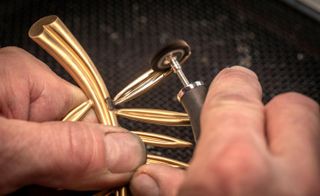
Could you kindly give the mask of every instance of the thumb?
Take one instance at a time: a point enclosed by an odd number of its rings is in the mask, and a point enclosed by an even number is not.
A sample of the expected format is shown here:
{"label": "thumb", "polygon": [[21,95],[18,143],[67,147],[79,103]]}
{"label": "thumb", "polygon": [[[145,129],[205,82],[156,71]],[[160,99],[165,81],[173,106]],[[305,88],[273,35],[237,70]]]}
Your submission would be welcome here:
{"label": "thumb", "polygon": [[139,196],[145,196],[143,195],[152,196],[176,196],[178,193],[178,191],[185,178],[185,171],[183,170],[159,164],[151,164],[147,165],[144,165],[138,169],[132,178],[130,184],[130,189],[134,195]]}
{"label": "thumb", "polygon": [[57,188],[80,190],[92,190],[104,188],[109,188],[126,183],[130,178],[136,168],[145,162],[146,156],[144,145],[140,139],[132,133],[120,128],[81,122],[55,122],[37,123],[18,120],[11,120],[0,117],[0,131],[1,135],[0,140],[0,172],[2,176],[0,179],[0,194],[11,192],[24,185],[35,184]]}

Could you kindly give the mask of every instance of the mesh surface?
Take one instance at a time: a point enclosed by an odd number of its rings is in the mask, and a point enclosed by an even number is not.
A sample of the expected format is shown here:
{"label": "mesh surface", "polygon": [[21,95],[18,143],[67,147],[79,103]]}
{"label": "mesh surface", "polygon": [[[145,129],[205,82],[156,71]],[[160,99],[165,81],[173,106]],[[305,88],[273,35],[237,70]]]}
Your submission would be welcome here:
{"label": "mesh surface", "polygon": [[[192,48],[192,56],[183,66],[184,71],[190,81],[203,80],[208,86],[217,72],[225,67],[236,64],[248,67],[258,74],[264,90],[264,103],[277,94],[288,91],[297,91],[310,96],[320,102],[320,70],[319,66],[320,58],[320,25],[311,19],[282,3],[275,0],[217,1],[183,0],[161,1],[127,1],[123,0],[73,1],[62,1],[34,0],[24,1],[12,0],[8,1],[0,0],[0,46],[14,45],[19,46],[30,52],[45,62],[59,75],[70,81],[73,81],[57,62],[26,36],[28,28],[38,19],[44,16],[53,14],[59,16],[74,34],[93,60],[104,79],[112,96],[121,90],[125,85],[149,68],[150,59],[155,52],[171,40],[180,39],[186,40]],[[126,103],[121,107],[136,107],[159,108],[182,111],[181,107],[175,97],[182,85],[175,76],[171,76],[159,86],[136,100]],[[177,128],[151,125],[129,121],[121,119],[121,124],[128,129],[150,131],[174,136],[192,141],[192,136],[190,128],[182,127]],[[184,161],[189,161],[193,149],[159,149],[155,148],[148,151]]]}

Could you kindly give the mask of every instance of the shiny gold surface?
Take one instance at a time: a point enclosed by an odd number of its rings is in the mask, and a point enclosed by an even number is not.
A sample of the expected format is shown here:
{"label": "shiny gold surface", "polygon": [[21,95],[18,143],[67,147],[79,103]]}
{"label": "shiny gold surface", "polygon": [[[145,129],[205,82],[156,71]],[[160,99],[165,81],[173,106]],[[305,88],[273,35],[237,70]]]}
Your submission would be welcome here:
{"label": "shiny gold surface", "polygon": [[[106,102],[107,99],[111,99],[105,84],[95,66],[85,51],[60,19],[56,16],[48,16],[39,20],[33,24],[29,31],[29,36],[58,61],[73,78],[87,96],[88,100],[84,102],[69,112],[62,120],[65,121],[80,121],[92,107],[93,108],[100,123],[107,125],[118,126],[117,115],[139,121],[171,126],[186,126],[190,125],[188,114],[176,112],[156,109],[146,109],[142,108],[126,109],[111,110]],[[141,95],[159,83],[164,78],[173,72],[171,70],[165,73],[149,70],[125,87],[121,92],[117,94],[113,101],[117,104],[123,103]],[[158,134],[134,131],[146,144],[162,147],[175,148],[188,147],[192,145],[190,142],[171,137]],[[186,168],[188,164],[175,160],[150,154],[147,157],[147,163],[155,163],[164,164],[175,167]],[[128,195],[127,188],[123,187],[112,192],[102,191],[96,195],[110,195],[113,193],[120,196],[124,196]]]}
{"label": "shiny gold surface", "polygon": [[[191,147],[193,143],[172,137],[159,134],[152,133],[137,131],[131,131],[136,134],[137,134],[144,143],[150,145],[159,147],[176,148],[180,148]],[[67,115],[63,120],[64,121],[76,121],[81,120],[91,107],[93,103],[89,100],[85,102],[84,102],[80,105],[72,110]],[[184,115],[184,112],[180,114]]]}
{"label": "shiny gold surface", "polygon": [[91,108],[93,104],[94,103],[90,100],[86,100],[88,101],[84,102],[69,112],[62,120],[63,121],[78,121],[82,119]]}
{"label": "shiny gold surface", "polygon": [[188,164],[183,162],[168,158],[160,156],[148,154],[147,157],[147,164],[162,164],[178,168],[186,169],[188,166]]}
{"label": "shiny gold surface", "polygon": [[156,72],[151,69],[150,69],[129,84],[114,97],[113,101],[115,105],[117,105],[126,102],[135,98],[143,94],[155,86],[166,77],[172,73],[172,71],[170,70],[166,72]]}
{"label": "shiny gold surface", "polygon": [[120,196],[127,195],[128,194],[127,189],[126,187],[122,187],[121,189],[116,192],[119,192],[117,196],[119,195]]}
{"label": "shiny gold surface", "polygon": [[159,147],[176,148],[181,148],[190,147],[193,145],[190,142],[172,137],[159,134],[145,132],[137,131],[130,131],[132,132],[139,136],[145,144],[146,144]]}
{"label": "shiny gold surface", "polygon": [[81,88],[89,99],[93,101],[94,105],[94,109],[100,122],[106,125],[117,125],[117,120],[115,114],[109,110],[107,105],[104,100],[110,96],[105,85],[91,60],[87,54],[71,33],[63,23],[57,16],[48,16],[39,20],[33,24],[29,31],[29,36],[51,55],[60,63],[73,78]]}
{"label": "shiny gold surface", "polygon": [[122,108],[124,109],[119,109],[114,112],[120,117],[128,118],[129,119],[147,123],[163,125],[170,126],[190,126],[190,121],[188,115],[185,113],[178,112],[159,109],[137,108]]}

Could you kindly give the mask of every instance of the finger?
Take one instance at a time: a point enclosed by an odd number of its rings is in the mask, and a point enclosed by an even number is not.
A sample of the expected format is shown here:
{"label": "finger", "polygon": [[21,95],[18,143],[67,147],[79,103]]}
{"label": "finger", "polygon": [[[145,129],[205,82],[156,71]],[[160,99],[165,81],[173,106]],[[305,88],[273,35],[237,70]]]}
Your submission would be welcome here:
{"label": "finger", "polygon": [[0,102],[1,114],[9,118],[37,121],[59,120],[64,117],[66,113],[86,100],[85,96],[79,88],[67,82],[59,77],[49,69],[49,67],[24,50],[14,47],[6,47],[0,49],[0,83],[2,84],[0,88]]}
{"label": "finger", "polygon": [[177,195],[177,192],[184,179],[185,175],[185,171],[163,165],[149,164],[151,165],[144,165],[138,169],[136,173],[133,177],[130,184],[130,189],[135,196],[144,196],[142,195],[151,196],[173,196]]}
{"label": "finger", "polygon": [[[203,108],[201,120],[204,138],[208,138],[209,135],[211,139],[214,134],[222,134],[227,137],[235,138],[234,135],[229,133],[229,131],[238,135],[243,133],[245,137],[251,136],[248,132],[259,136],[263,135],[263,105],[261,101],[262,91],[257,76],[250,70],[239,66],[235,66],[230,68],[225,69],[218,74],[211,85]],[[245,126],[245,131],[239,129],[239,124],[241,127]]]}
{"label": "finger", "polygon": [[201,134],[197,152],[201,152],[202,158],[206,159],[208,157],[203,157],[203,152],[206,152],[211,155],[217,155],[225,150],[229,147],[234,147],[234,145],[245,143],[263,148],[265,148],[264,125],[264,108],[261,101],[262,91],[257,77],[251,70],[238,66],[228,68],[219,73],[211,85],[204,104],[201,119],[201,124],[202,132]]}
{"label": "finger", "polygon": [[0,118],[1,130],[0,144],[1,162],[0,172],[2,176],[0,180],[0,194],[6,193],[24,185],[35,184],[57,188],[80,190],[91,190],[118,186],[128,181],[136,168],[145,162],[146,157],[144,145],[138,137],[123,129],[95,124],[80,122],[74,123],[66,122],[35,123],[16,120],[11,120]]}
{"label": "finger", "polygon": [[261,101],[261,88],[257,76],[251,71],[242,67],[237,66],[225,69],[218,74],[211,85],[204,104],[201,116],[201,131],[199,142],[187,174],[186,180],[181,191],[182,195],[186,194],[190,195],[194,194],[201,189],[203,194],[222,194],[219,190],[228,187],[236,181],[252,179],[250,175],[259,175],[248,173],[251,171],[260,170],[262,166],[260,156],[266,155],[266,143],[264,135],[264,118],[263,105]]}
{"label": "finger", "polygon": [[270,145],[270,149],[275,156],[289,158],[290,161],[295,160],[300,160],[302,154],[305,161],[310,160],[314,161],[314,157],[319,157],[320,141],[320,123],[319,105],[311,99],[303,95],[296,93],[284,93],[286,94],[279,95],[274,98],[266,105],[267,127],[268,132],[267,133]]}

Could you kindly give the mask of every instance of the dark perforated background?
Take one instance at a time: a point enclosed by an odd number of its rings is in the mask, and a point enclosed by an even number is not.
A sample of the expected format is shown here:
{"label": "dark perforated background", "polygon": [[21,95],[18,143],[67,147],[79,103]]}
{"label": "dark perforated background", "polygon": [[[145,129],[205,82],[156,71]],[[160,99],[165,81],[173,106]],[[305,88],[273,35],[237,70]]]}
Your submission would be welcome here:
{"label": "dark perforated background", "polygon": [[[225,67],[237,64],[248,67],[258,74],[264,90],[265,103],[278,93],[289,91],[297,91],[307,94],[319,102],[320,83],[320,52],[320,24],[282,3],[276,0],[218,1],[183,0],[161,1],[133,1],[117,0],[83,1],[13,0],[8,1],[0,0],[0,46],[14,45],[22,47],[44,61],[59,75],[69,80],[71,79],[62,68],[48,55],[27,37],[27,32],[32,23],[44,16],[53,14],[58,16],[62,19],[89,54],[102,74],[112,96],[118,92],[130,81],[136,77],[149,67],[150,58],[160,47],[174,39],[184,39],[191,45],[193,54],[183,67],[187,77],[191,80],[203,80],[208,86],[217,72]],[[123,105],[123,107],[138,107],[161,108],[182,111],[182,107],[177,102],[175,98],[177,93],[182,86],[176,77],[172,76],[159,86],[138,99]],[[153,131],[183,138],[192,142],[192,135],[189,128],[182,127],[178,128],[150,125],[121,120],[124,127],[133,130]],[[153,153],[160,154],[187,162],[192,154],[192,149],[172,150],[149,149]]]}

